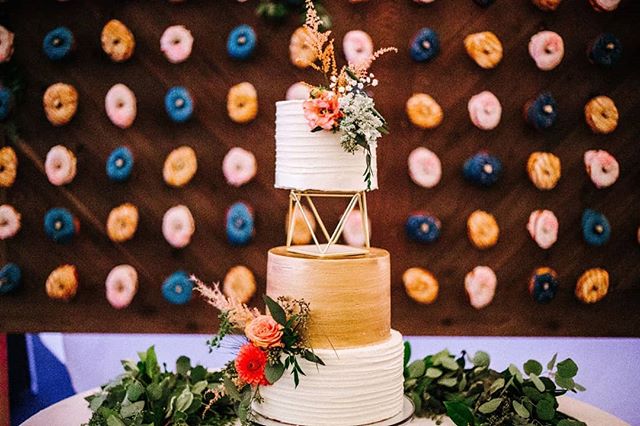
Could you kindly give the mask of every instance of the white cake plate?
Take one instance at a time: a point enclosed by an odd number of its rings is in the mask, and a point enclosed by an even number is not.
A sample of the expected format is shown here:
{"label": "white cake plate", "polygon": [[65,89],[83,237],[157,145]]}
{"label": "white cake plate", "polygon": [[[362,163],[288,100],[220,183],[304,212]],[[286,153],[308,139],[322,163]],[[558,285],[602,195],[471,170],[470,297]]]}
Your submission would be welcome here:
{"label": "white cake plate", "polygon": [[[414,415],[415,407],[411,399],[404,395],[403,400],[403,404],[402,411],[394,417],[378,422],[365,424],[360,426],[397,426],[406,424],[410,422]],[[261,416],[259,413],[254,412],[253,415],[254,418],[252,422],[254,425],[261,426],[298,426],[290,423],[286,423]]]}

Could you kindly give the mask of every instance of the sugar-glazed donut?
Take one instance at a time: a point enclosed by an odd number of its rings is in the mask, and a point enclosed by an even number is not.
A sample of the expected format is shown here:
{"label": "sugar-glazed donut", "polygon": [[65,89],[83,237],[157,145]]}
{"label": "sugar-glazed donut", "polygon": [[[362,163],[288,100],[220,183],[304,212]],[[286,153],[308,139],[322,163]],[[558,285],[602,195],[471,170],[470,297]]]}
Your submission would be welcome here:
{"label": "sugar-glazed donut", "polygon": [[242,124],[247,123],[255,119],[258,112],[258,96],[255,88],[250,82],[244,82],[233,86],[230,89],[227,96],[227,108],[228,114],[232,121]]}
{"label": "sugar-glazed donut", "polygon": [[561,163],[559,158],[553,154],[548,152],[533,152],[529,157],[527,164],[527,172],[532,183],[540,190],[551,190],[556,186],[561,176]]}
{"label": "sugar-glazed donut", "polygon": [[167,28],[163,33],[160,40],[160,46],[162,51],[169,62],[176,64],[186,61],[189,57],[192,51],[194,39],[190,31],[184,25],[175,25]]}
{"label": "sugar-glazed donut", "polygon": [[599,188],[605,188],[614,184],[618,179],[620,171],[618,161],[610,154],[604,150],[587,150],[584,155],[584,162],[587,173],[596,187]]}
{"label": "sugar-glazed donut", "polygon": [[235,27],[229,34],[227,41],[227,52],[232,59],[245,60],[251,57],[255,50],[257,43],[257,37],[255,32],[251,26],[245,24]]}
{"label": "sugar-glazed donut", "polygon": [[255,234],[253,209],[247,204],[243,202],[235,202],[228,210],[226,216],[226,232],[228,241],[232,244],[241,246],[249,243]]}
{"label": "sugar-glazed donut", "polygon": [[[304,216],[297,207],[293,209],[293,230],[292,243],[295,245],[301,245],[310,243],[312,240],[312,231],[315,232],[316,228],[316,221],[312,212],[306,207],[302,205],[302,209],[304,212]],[[285,222],[285,229],[288,230],[290,225],[290,218],[288,213]],[[308,220],[309,225],[306,224]],[[305,222],[305,216],[307,220]],[[311,229],[308,229],[310,225]]]}
{"label": "sugar-glazed donut", "polygon": [[[353,209],[348,215],[345,221],[342,235],[347,245],[354,247],[364,247],[366,243],[366,238],[363,227],[362,214],[359,209]],[[368,224],[369,234],[371,233],[371,224],[369,220]]]}
{"label": "sugar-glazed donut", "polygon": [[61,126],[69,123],[76,113],[78,105],[78,93],[72,85],[61,83],[57,83],[48,87],[43,97],[43,105],[47,119],[53,126]]}
{"label": "sugar-glazed donut", "polygon": [[228,184],[233,186],[238,187],[250,182],[256,174],[257,170],[257,164],[255,156],[250,152],[239,147],[235,147],[230,149],[223,159],[222,170]]}
{"label": "sugar-glazed donut", "polygon": [[65,301],[69,301],[76,295],[79,283],[77,271],[75,265],[65,264],[52,271],[48,277],[45,284],[46,292],[51,299]]}
{"label": "sugar-glazed donut", "polygon": [[181,187],[189,183],[194,176],[197,170],[197,159],[195,151],[190,146],[182,146],[172,151],[166,158],[163,169],[163,177],[165,182],[169,185],[175,187]]}
{"label": "sugar-glazed donut", "polygon": [[178,304],[180,305],[188,303],[191,299],[193,290],[193,282],[185,271],[177,271],[172,274],[163,282],[162,289],[163,297],[169,302],[173,304]]}
{"label": "sugar-glazed donut", "polygon": [[129,179],[133,170],[134,162],[134,158],[130,149],[124,146],[121,146],[112,151],[107,160],[106,165],[106,172],[109,179],[115,182],[123,182]]}
{"label": "sugar-glazed donut", "polygon": [[442,168],[440,160],[437,155],[427,148],[422,147],[418,147],[411,152],[408,158],[408,162],[409,174],[414,183],[425,188],[433,188],[439,183],[442,175]]}
{"label": "sugar-glazed donut", "polygon": [[485,130],[491,130],[497,127],[501,119],[502,107],[497,97],[489,91],[484,91],[471,97],[468,103],[468,110],[471,122],[480,129]]}
{"label": "sugar-glazed donut", "polygon": [[316,54],[309,41],[309,35],[306,27],[298,27],[291,36],[289,47],[290,57],[291,63],[300,68],[307,68],[317,59]]}
{"label": "sugar-glazed donut", "polygon": [[13,291],[20,286],[22,279],[22,273],[20,268],[17,264],[13,263],[6,263],[0,270],[0,295],[7,294]]}
{"label": "sugar-glazed donut", "polygon": [[138,288],[138,275],[136,270],[132,265],[123,264],[115,267],[110,271],[105,281],[106,297],[109,303],[116,309],[121,309],[126,308],[130,304],[137,292]]}
{"label": "sugar-glazed donut", "polygon": [[188,207],[181,205],[177,205],[167,210],[163,216],[162,227],[162,232],[165,239],[170,245],[176,248],[184,248],[190,243],[191,238],[195,231],[195,221]]}
{"label": "sugar-glazed donut", "polygon": [[443,119],[443,111],[439,104],[429,95],[422,93],[416,93],[409,98],[406,104],[406,111],[411,123],[420,128],[427,129],[433,129],[440,125]]}
{"label": "sugar-glazed donut", "polygon": [[473,270],[466,274],[464,282],[464,285],[466,293],[472,306],[477,309],[482,309],[490,304],[494,297],[497,285],[497,278],[493,270],[486,266],[476,266]]}
{"label": "sugar-glazed donut", "polygon": [[575,294],[578,299],[587,304],[595,303],[603,299],[608,293],[610,281],[609,274],[605,269],[599,268],[593,268],[585,271],[579,278],[576,284],[575,290]]}
{"label": "sugar-glazed donut", "polygon": [[469,56],[482,68],[487,69],[491,69],[496,67],[502,59],[503,55],[503,48],[502,44],[498,38],[493,32],[487,31],[467,35],[464,40],[464,46]]}
{"label": "sugar-glazed donut", "polygon": [[46,157],[45,164],[45,171],[48,179],[51,184],[58,186],[69,184],[75,177],[77,169],[76,170],[77,161],[76,157],[72,151],[61,145],[56,145],[50,149]]}
{"label": "sugar-glazed donut", "polygon": [[437,298],[439,290],[439,283],[433,274],[429,271],[423,268],[417,267],[411,267],[403,273],[402,278],[405,290],[408,296],[415,301],[422,304],[432,304]]}
{"label": "sugar-glazed donut", "polygon": [[80,224],[79,220],[68,210],[64,208],[52,208],[45,213],[44,222],[44,232],[50,239],[57,243],[67,243],[71,241],[75,235],[79,232]]}
{"label": "sugar-glazed donut", "polygon": [[499,227],[495,218],[492,214],[481,210],[476,210],[467,218],[467,232],[470,240],[474,246],[480,249],[486,249],[494,246],[497,244],[499,236]]}
{"label": "sugar-glazed donut", "polygon": [[585,119],[592,131],[597,134],[608,134],[614,131],[618,125],[619,113],[617,108],[613,100],[606,96],[597,96],[590,100],[584,107]]}
{"label": "sugar-glazed donut", "polygon": [[0,240],[5,240],[14,237],[19,231],[21,227],[21,215],[12,205],[4,204],[0,206]]}
{"label": "sugar-glazed donut", "polygon": [[112,241],[118,243],[127,241],[133,238],[137,229],[139,219],[139,215],[137,207],[130,203],[125,203],[111,210],[107,220],[107,234]]}
{"label": "sugar-glazed donut", "polygon": [[0,187],[6,188],[11,187],[14,183],[17,175],[18,159],[14,149],[8,145],[4,147],[0,148]]}
{"label": "sugar-glazed donut", "polygon": [[530,215],[527,225],[527,229],[531,237],[538,245],[541,249],[548,249],[557,241],[559,225],[558,219],[552,211],[548,210],[535,210]]}
{"label": "sugar-glazed donut", "polygon": [[255,293],[256,291],[256,280],[252,271],[244,265],[238,265],[229,269],[224,278],[222,290],[227,297],[234,299],[241,303],[248,303]]}
{"label": "sugar-glazed donut", "polygon": [[105,108],[107,115],[113,124],[124,129],[130,127],[133,123],[136,117],[137,111],[137,103],[135,95],[126,85],[118,83],[111,87],[105,98]]}
{"label": "sugar-glazed donut", "polygon": [[133,33],[120,21],[112,18],[104,27],[101,34],[101,43],[103,51],[115,62],[122,62],[127,60],[133,55],[135,48],[135,39]]}
{"label": "sugar-glazed donut", "polygon": [[72,31],[66,27],[62,26],[53,29],[46,34],[43,40],[43,51],[50,60],[57,61],[67,58],[73,51],[75,47],[75,40]]}
{"label": "sugar-glazed donut", "polygon": [[343,39],[343,49],[345,57],[348,63],[355,66],[360,66],[366,64],[370,59],[374,50],[372,38],[366,32],[359,30],[353,30],[346,33]]}

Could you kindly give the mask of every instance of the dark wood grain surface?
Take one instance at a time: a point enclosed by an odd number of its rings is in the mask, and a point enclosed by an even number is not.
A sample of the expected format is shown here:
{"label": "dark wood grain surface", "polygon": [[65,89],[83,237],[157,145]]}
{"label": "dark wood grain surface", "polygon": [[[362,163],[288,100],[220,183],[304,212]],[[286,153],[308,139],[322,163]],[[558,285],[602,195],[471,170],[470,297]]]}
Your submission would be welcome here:
{"label": "dark wood grain surface", "polygon": [[[380,189],[369,195],[374,245],[392,252],[393,326],[408,335],[535,335],[640,336],[640,247],[635,239],[640,217],[640,1],[624,0],[617,13],[595,13],[585,0],[565,0],[557,12],[545,15],[525,0],[499,0],[486,10],[467,0],[442,1],[420,6],[408,0],[377,0],[354,6],[344,0],[327,0],[338,42],[349,29],[368,30],[377,46],[398,45],[400,54],[382,59],[373,67],[382,84],[376,89],[376,102],[393,129],[379,146]],[[160,1],[71,1],[63,3],[48,1],[14,1],[3,5],[6,24],[16,33],[15,60],[25,67],[28,84],[27,98],[17,117],[22,139],[16,146],[20,162],[17,183],[1,196],[22,212],[23,228],[16,238],[2,243],[2,260],[19,263],[25,275],[20,292],[0,297],[0,331],[138,332],[212,332],[217,314],[197,298],[185,306],[173,306],[164,300],[159,289],[164,278],[181,267],[207,280],[221,280],[229,267],[243,263],[256,272],[260,292],[264,291],[267,249],[285,242],[284,223],[288,193],[274,189],[274,102],[283,98],[288,85],[298,80],[320,81],[313,72],[299,70],[289,63],[288,40],[298,21],[293,17],[282,26],[267,25],[254,15],[255,2],[189,0],[179,5]],[[47,85],[60,81],[75,85],[80,95],[79,112],[69,125],[55,129],[46,120],[40,101]],[[464,181],[460,172],[464,159],[484,147],[503,159],[505,177],[492,189],[477,189]],[[105,299],[104,280],[110,269],[120,263],[132,263],[140,274],[140,290],[130,307],[118,312]],[[256,208],[257,232],[254,242],[245,248],[232,247],[225,241],[224,210],[236,200],[245,200]],[[566,58],[554,72],[539,72],[527,52],[528,39],[538,30],[547,28],[558,32],[565,38]],[[136,53],[128,63],[114,64],[101,51],[99,39],[103,24],[115,17],[129,25],[137,40]],[[468,58],[461,43],[466,33],[493,30],[504,43],[505,57],[496,70],[482,70]],[[184,144],[194,147],[200,167],[194,180],[183,189],[167,188],[162,179],[163,158],[174,148]],[[177,203],[187,204],[195,217],[197,229],[190,247],[174,250],[162,238],[161,223],[164,212]],[[441,157],[444,172],[442,182],[432,190],[413,185],[407,173],[406,156],[417,146],[427,146]],[[613,97],[620,111],[620,127],[610,136],[594,136],[585,124],[582,112],[585,102],[596,93]],[[228,87],[245,80],[253,83],[259,92],[260,116],[248,125],[236,125],[227,118],[225,100]],[[138,117],[130,130],[120,130],[110,123],[104,111],[104,95],[114,83],[125,83],[138,98]],[[541,90],[551,90],[559,104],[560,120],[552,130],[543,133],[527,128],[521,116],[522,103]],[[524,166],[531,151],[550,150],[561,158],[563,176],[556,190],[540,192],[527,179]],[[492,305],[478,312],[467,303],[463,288],[464,275],[476,265],[488,265],[496,271],[499,285]],[[592,148],[607,149],[621,162],[621,178],[610,189],[596,190],[583,169],[582,154]],[[413,92],[429,92],[442,106],[446,115],[441,127],[427,132],[411,127],[404,112],[404,103]],[[62,142],[78,154],[78,175],[68,187],[52,187],[43,173],[43,160],[49,148]],[[244,188],[228,187],[221,172],[222,157],[235,145],[255,152],[259,169],[257,178]],[[441,289],[436,304],[419,306],[405,296],[400,274],[410,266],[425,266],[439,278]],[[466,108],[469,97],[483,90],[492,90],[503,103],[503,119],[496,131],[484,132],[471,125]],[[43,235],[43,216],[47,208],[65,206],[81,218],[81,233],[70,245],[56,245]],[[111,208],[126,201],[138,205],[141,218],[136,238],[124,244],[112,244],[105,235],[105,222]],[[498,246],[483,252],[473,249],[466,236],[466,218],[475,208],[493,212],[502,230]],[[624,58],[617,68],[605,71],[588,63],[585,52],[588,41],[604,30],[614,32],[624,43]],[[572,295],[576,279],[586,268],[607,267],[613,280],[609,296],[594,306],[583,305]],[[158,48],[163,29],[172,24],[185,24],[195,36],[194,53],[185,64],[170,65]],[[47,299],[43,285],[50,271],[64,262],[78,266],[81,283],[77,297],[68,304]],[[442,219],[442,238],[427,247],[408,242],[402,228],[408,213],[424,209]],[[524,229],[531,211],[540,208],[553,209],[560,221],[559,241],[549,251],[540,250]],[[78,42],[75,57],[62,63],[49,62],[40,49],[46,31],[63,24],[73,29]],[[246,63],[228,59],[225,46],[227,33],[240,22],[255,26],[260,40],[256,56]],[[525,288],[533,269],[546,264],[558,270],[561,291],[549,306],[536,305]],[[602,210],[614,228],[611,241],[603,248],[588,247],[581,239],[580,216],[586,207]],[[171,123],[163,108],[163,95],[173,84],[189,87],[196,99],[195,117],[186,124]],[[428,25],[439,33],[443,52],[429,64],[412,63],[406,47],[415,30]],[[113,148],[127,144],[137,156],[133,178],[125,184],[111,183],[105,173],[105,160]]]}

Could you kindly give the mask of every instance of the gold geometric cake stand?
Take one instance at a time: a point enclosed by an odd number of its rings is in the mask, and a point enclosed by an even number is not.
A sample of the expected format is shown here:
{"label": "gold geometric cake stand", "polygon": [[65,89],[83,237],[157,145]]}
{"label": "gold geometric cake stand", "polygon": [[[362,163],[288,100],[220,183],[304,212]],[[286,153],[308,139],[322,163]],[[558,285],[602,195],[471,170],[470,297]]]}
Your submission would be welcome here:
{"label": "gold geometric cake stand", "polygon": [[[370,244],[370,233],[367,209],[366,196],[364,191],[352,192],[331,192],[291,190],[289,200],[289,221],[287,227],[287,251],[294,253],[317,257],[339,257],[361,255],[369,252]],[[347,218],[357,205],[361,215],[365,244],[363,248],[336,244],[342,234]],[[315,201],[327,198],[344,198],[349,200],[347,205],[332,233],[329,232],[316,207]],[[297,209],[312,236],[313,244],[303,245],[292,245],[295,222],[294,214]],[[308,206],[321,232],[320,236],[316,234],[307,213],[303,207],[304,203]]]}

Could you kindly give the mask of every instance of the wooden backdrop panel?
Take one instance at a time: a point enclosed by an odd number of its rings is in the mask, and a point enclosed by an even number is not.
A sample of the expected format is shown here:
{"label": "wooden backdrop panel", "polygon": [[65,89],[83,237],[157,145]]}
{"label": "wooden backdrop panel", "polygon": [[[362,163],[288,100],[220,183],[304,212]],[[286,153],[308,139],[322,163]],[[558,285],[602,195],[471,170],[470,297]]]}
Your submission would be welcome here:
{"label": "wooden backdrop panel", "polygon": [[[331,0],[325,2],[333,17],[340,55],[342,35],[353,28],[369,31],[378,46],[397,45],[401,53],[381,59],[373,68],[381,82],[375,98],[393,130],[379,145],[380,190],[369,195],[374,244],[392,252],[393,326],[405,334],[640,336],[640,251],[635,234],[640,221],[640,34],[637,29],[640,2],[626,0],[615,14],[596,14],[585,0],[565,0],[555,14],[541,13],[526,0],[499,1],[488,9],[480,9],[470,0],[442,1],[424,7],[407,0],[379,0],[357,5]],[[10,2],[4,6],[8,26],[16,33],[15,59],[25,67],[28,83],[27,98],[17,117],[22,139],[16,146],[21,164],[16,184],[2,196],[22,212],[23,228],[16,238],[2,243],[2,260],[17,262],[24,270],[24,285],[18,293],[0,297],[0,331],[145,332],[212,332],[217,314],[196,297],[186,306],[174,306],[164,300],[159,289],[164,278],[180,267],[207,280],[221,280],[229,267],[243,263],[256,272],[260,292],[264,292],[267,249],[284,243],[284,221],[288,193],[273,189],[275,101],[282,99],[288,86],[297,80],[320,81],[315,73],[297,69],[288,62],[288,38],[299,22],[293,17],[281,27],[266,24],[253,15],[254,2],[192,0],[176,5],[161,1],[71,1]],[[40,101],[45,88],[58,81],[74,84],[81,96],[78,114],[69,125],[56,129],[46,121]],[[463,181],[460,168],[465,158],[485,147],[503,159],[506,174],[494,188],[480,190]],[[141,287],[131,307],[118,312],[104,298],[104,279],[112,267],[123,262],[137,267]],[[529,36],[546,27],[563,35],[567,54],[561,65],[551,73],[537,70],[526,52]],[[123,64],[110,63],[99,47],[101,27],[112,17],[124,21],[135,34],[137,44],[134,58]],[[233,248],[225,241],[224,210],[237,200],[246,200],[255,207],[257,234],[251,246]],[[467,33],[492,29],[504,42],[505,58],[495,70],[481,70],[466,55],[461,42]],[[175,147],[190,144],[198,153],[199,170],[194,180],[183,189],[168,188],[162,181],[163,158]],[[470,307],[463,292],[463,276],[477,264],[492,266],[500,280],[494,303],[480,312]],[[175,251],[162,239],[161,228],[162,213],[177,203],[187,204],[195,217],[197,230],[190,246]],[[260,111],[257,120],[243,127],[226,118],[225,96],[230,85],[250,80],[259,89]],[[620,127],[610,136],[594,136],[583,121],[582,108],[595,93],[611,95],[620,110]],[[536,190],[525,175],[525,164],[530,152],[549,149],[561,158],[563,176],[557,188],[547,193]],[[521,117],[522,103],[541,90],[551,90],[559,103],[560,120],[552,130],[541,133],[528,128]],[[104,111],[104,95],[114,83],[125,83],[138,98],[138,117],[131,129],[121,130],[110,123]],[[417,146],[427,146],[440,156],[445,174],[435,189],[421,189],[408,178],[406,157]],[[432,94],[445,110],[444,123],[436,130],[422,131],[410,126],[404,112],[405,99],[418,90]],[[222,157],[234,145],[254,151],[260,167],[256,179],[244,188],[228,187],[221,172]],[[607,149],[621,161],[621,177],[610,189],[596,190],[584,172],[582,153],[593,148]],[[52,187],[43,173],[42,162],[49,148],[62,142],[78,154],[78,176],[65,188]],[[400,274],[410,266],[426,266],[439,278],[441,289],[436,304],[419,306],[405,296]],[[64,205],[81,218],[82,231],[70,245],[55,245],[44,236],[42,221],[46,209]],[[466,109],[468,98],[483,90],[492,90],[503,103],[503,120],[496,130],[484,133],[471,125]],[[127,201],[139,206],[141,220],[135,239],[123,244],[112,244],[105,235],[104,223],[111,208]],[[493,212],[502,228],[499,244],[488,252],[473,249],[466,236],[466,218],[475,208]],[[611,294],[594,306],[584,306],[573,297],[574,283],[583,270],[597,266],[608,268],[612,279]],[[604,30],[613,32],[624,42],[624,59],[618,67],[605,71],[587,63],[584,46]],[[158,48],[163,29],[172,24],[185,24],[195,36],[194,52],[186,64],[168,64]],[[50,271],[64,262],[78,266],[81,283],[77,297],[68,304],[48,300],[43,285]],[[559,241],[551,250],[540,250],[524,230],[530,211],[540,208],[553,209],[560,221]],[[408,213],[425,209],[442,219],[441,240],[427,247],[407,241],[402,228]],[[61,64],[48,61],[40,51],[44,33],[60,24],[72,28],[79,44],[74,58]],[[535,305],[525,289],[531,270],[545,264],[557,269],[562,287],[550,306]],[[586,207],[602,210],[612,223],[613,237],[604,248],[589,248],[581,239],[580,216]],[[225,43],[228,32],[241,22],[255,26],[260,42],[254,59],[244,63],[227,58]],[[187,86],[196,97],[195,117],[186,124],[171,123],[163,108],[164,93],[174,84]],[[439,32],[443,52],[429,64],[413,64],[405,48],[414,32],[425,25]],[[129,145],[136,155],[133,179],[121,185],[108,181],[103,167],[108,154],[119,145]]]}

